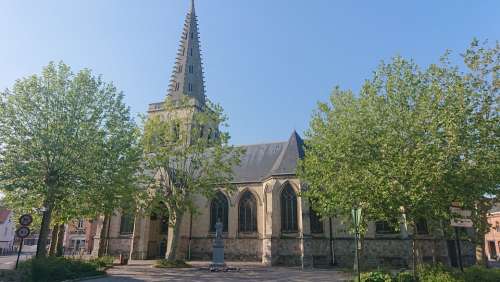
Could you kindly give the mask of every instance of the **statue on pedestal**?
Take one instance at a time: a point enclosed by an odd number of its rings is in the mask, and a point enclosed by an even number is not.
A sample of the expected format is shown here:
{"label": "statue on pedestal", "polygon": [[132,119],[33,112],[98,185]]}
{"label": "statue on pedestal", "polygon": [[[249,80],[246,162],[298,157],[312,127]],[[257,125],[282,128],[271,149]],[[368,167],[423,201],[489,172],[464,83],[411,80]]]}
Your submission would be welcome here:
{"label": "statue on pedestal", "polygon": [[213,255],[212,262],[210,266],[210,270],[213,271],[224,271],[226,266],[224,262],[224,244],[222,235],[223,231],[223,225],[220,220],[219,218],[217,222],[215,225],[215,231],[216,229],[215,238],[213,244]]}

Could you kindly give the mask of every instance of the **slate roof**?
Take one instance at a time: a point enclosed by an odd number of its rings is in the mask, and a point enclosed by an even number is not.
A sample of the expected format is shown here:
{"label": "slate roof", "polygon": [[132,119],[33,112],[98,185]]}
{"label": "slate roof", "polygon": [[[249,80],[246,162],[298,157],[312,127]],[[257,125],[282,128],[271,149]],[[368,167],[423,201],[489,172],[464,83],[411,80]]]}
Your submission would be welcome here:
{"label": "slate roof", "polygon": [[248,145],[242,146],[246,151],[242,157],[239,165],[233,169],[234,175],[233,183],[251,183],[260,182],[271,176],[296,174],[297,160],[304,157],[303,142],[302,138],[294,130],[288,141],[262,144]]}
{"label": "slate roof", "polygon": [[492,208],[490,211],[490,213],[499,212],[500,212],[500,203],[496,203]]}

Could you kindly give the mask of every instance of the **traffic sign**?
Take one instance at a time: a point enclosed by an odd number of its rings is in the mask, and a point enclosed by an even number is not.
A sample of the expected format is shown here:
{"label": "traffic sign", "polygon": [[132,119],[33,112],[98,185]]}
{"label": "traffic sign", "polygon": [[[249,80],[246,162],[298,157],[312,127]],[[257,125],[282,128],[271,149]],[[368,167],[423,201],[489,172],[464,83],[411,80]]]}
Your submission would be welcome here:
{"label": "traffic sign", "polygon": [[450,225],[453,227],[460,227],[469,228],[473,227],[473,223],[471,219],[470,220],[471,215],[471,211],[462,209],[463,208],[455,207],[451,207],[451,211],[454,216],[455,217],[450,220]]}
{"label": "traffic sign", "polygon": [[30,233],[30,229],[28,227],[24,226],[21,227],[16,230],[16,233],[19,238],[23,238],[23,239],[27,237]]}
{"label": "traffic sign", "polygon": [[451,219],[451,224],[449,224],[453,227],[458,227],[471,228],[473,227],[473,223],[471,219],[465,218],[457,218],[455,219]]}
{"label": "traffic sign", "polygon": [[29,214],[26,214],[22,215],[19,219],[19,223],[23,226],[29,226],[33,221],[33,219],[31,215]]}

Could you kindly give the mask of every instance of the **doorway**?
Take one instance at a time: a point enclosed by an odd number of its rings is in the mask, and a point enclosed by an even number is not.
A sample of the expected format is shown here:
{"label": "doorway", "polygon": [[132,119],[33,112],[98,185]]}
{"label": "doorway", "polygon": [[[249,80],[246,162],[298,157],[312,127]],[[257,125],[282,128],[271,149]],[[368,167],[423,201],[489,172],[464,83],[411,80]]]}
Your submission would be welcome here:
{"label": "doorway", "polygon": [[488,241],[489,252],[490,256],[489,256],[491,260],[496,260],[497,258],[496,245],[494,241]]}

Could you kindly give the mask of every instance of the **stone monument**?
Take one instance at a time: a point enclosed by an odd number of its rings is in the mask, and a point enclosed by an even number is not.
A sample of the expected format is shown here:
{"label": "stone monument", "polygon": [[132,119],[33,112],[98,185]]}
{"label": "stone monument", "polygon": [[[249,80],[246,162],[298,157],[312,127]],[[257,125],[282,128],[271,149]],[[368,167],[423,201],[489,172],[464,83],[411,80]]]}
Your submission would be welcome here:
{"label": "stone monument", "polygon": [[223,271],[226,269],[226,265],[224,262],[224,244],[222,236],[223,228],[223,224],[222,224],[219,219],[215,225],[216,235],[213,244],[213,255],[212,262],[210,266],[210,270],[213,271]]}

